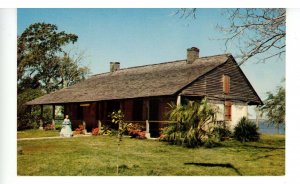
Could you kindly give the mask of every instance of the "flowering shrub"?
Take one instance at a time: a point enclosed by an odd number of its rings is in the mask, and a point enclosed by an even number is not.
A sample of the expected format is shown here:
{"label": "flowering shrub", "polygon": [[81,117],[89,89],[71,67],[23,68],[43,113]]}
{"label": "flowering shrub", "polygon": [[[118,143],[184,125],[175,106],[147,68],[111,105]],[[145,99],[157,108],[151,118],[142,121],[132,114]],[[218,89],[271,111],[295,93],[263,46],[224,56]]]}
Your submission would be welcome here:
{"label": "flowering shrub", "polygon": [[96,136],[99,135],[99,128],[96,128],[92,129],[92,135]]}
{"label": "flowering shrub", "polygon": [[165,140],[166,136],[167,135],[161,134],[160,135],[158,139],[161,141],[165,141],[166,139]]}
{"label": "flowering shrub", "polygon": [[146,132],[141,130],[131,129],[133,128],[128,128],[127,130],[129,135],[133,138],[144,139],[146,138]]}
{"label": "flowering shrub", "polygon": [[168,137],[164,134],[163,133],[165,129],[165,127],[161,127],[163,128],[159,128],[159,135],[158,139],[161,141],[166,141],[166,139],[164,138]]}
{"label": "flowering shrub", "polygon": [[84,125],[79,125],[79,127],[75,129],[74,135],[75,134],[76,135],[83,134],[84,127],[82,126]]}
{"label": "flowering shrub", "polygon": [[43,128],[46,130],[54,130],[54,125],[52,124],[48,124]]}

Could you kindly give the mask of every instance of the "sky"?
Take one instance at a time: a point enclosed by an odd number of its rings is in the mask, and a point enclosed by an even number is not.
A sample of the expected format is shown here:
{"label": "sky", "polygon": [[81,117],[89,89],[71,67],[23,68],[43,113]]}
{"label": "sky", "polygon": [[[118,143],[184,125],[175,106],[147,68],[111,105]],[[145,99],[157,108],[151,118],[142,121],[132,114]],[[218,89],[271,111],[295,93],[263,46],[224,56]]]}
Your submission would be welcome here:
{"label": "sky", "polygon": [[[83,64],[89,66],[91,70],[91,74],[95,74],[109,71],[109,62],[116,61],[121,62],[121,68],[178,60],[186,58],[186,49],[192,47],[196,47],[200,49],[200,56],[207,56],[226,53],[232,53],[234,57],[237,52],[236,47],[226,51],[224,41],[220,40],[226,36],[216,29],[216,25],[228,22],[225,16],[220,15],[225,9],[202,9],[198,10],[197,19],[187,18],[182,18],[176,13],[177,9],[119,9],[18,9],[17,32],[19,36],[31,23],[42,22],[56,24],[59,30],[78,35],[79,39],[75,44],[66,48],[74,53],[84,52],[84,57]],[[240,67],[262,100],[266,99],[266,92],[269,91],[275,92],[277,86],[282,84],[281,82],[285,77],[285,59],[274,59],[267,62],[257,64],[255,58]],[[250,109],[250,115],[254,115],[254,111]]]}

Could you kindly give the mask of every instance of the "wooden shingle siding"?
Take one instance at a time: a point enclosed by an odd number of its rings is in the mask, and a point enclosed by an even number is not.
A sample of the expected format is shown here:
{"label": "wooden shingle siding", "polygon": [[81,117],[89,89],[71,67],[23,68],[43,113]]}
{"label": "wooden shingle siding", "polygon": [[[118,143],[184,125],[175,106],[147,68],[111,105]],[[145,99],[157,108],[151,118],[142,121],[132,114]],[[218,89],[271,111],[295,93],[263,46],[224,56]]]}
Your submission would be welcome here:
{"label": "wooden shingle siding", "polygon": [[[230,58],[229,58],[227,62],[219,66],[213,70],[202,76],[185,88],[182,92],[183,95],[202,95],[206,96],[210,99],[230,99],[240,101],[255,103],[260,103],[260,100],[251,86],[237,64]],[[223,76],[227,74],[230,78],[230,90],[229,94],[225,94],[223,90]]]}

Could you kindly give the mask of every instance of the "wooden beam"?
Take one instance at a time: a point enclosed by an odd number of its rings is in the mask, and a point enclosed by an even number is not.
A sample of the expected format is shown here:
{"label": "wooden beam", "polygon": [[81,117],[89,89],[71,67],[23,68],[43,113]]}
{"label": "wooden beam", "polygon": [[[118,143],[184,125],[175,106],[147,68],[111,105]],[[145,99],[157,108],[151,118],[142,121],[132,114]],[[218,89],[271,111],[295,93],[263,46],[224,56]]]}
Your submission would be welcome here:
{"label": "wooden beam", "polygon": [[98,134],[101,134],[101,129],[102,125],[101,120],[98,120]]}
{"label": "wooden beam", "polygon": [[39,106],[41,107],[41,111],[40,118],[43,119],[43,105]]}
{"label": "wooden beam", "polygon": [[179,106],[181,105],[181,95],[178,95],[177,98],[177,104],[176,102],[177,106]]}
{"label": "wooden beam", "polygon": [[55,120],[55,105],[52,105],[52,119]]}
{"label": "wooden beam", "polygon": [[146,132],[145,136],[148,140],[151,136],[150,133],[150,127],[149,122],[150,121],[146,120]]}
{"label": "wooden beam", "polygon": [[41,107],[40,122],[40,126],[39,129],[42,130],[43,130],[43,105],[39,106]]}

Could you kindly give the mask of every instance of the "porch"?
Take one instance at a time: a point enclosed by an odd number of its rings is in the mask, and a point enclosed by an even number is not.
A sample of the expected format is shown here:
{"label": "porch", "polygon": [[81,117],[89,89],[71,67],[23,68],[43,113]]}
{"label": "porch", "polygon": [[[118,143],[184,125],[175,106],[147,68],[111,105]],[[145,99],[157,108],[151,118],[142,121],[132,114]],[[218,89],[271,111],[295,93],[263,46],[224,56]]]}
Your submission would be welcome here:
{"label": "porch", "polygon": [[87,132],[91,132],[95,128],[102,127],[114,129],[116,130],[118,125],[111,122],[111,118],[110,116],[113,111],[117,111],[121,109],[124,114],[124,120],[128,123],[134,124],[141,130],[146,132],[147,138],[154,137],[159,137],[161,128],[165,127],[169,122],[167,116],[167,112],[169,111],[169,107],[168,103],[176,102],[176,97],[151,97],[149,98],[123,99],[121,100],[112,100],[92,102],[74,103],[56,104],[52,104],[52,119],[46,119],[43,114],[43,110],[45,105],[40,105],[41,111],[40,126],[50,125],[54,127],[57,122],[63,121],[63,119],[57,119],[55,114],[55,110],[57,106],[63,106],[63,115],[69,115],[72,125],[72,130],[74,130],[81,125],[85,125]]}

